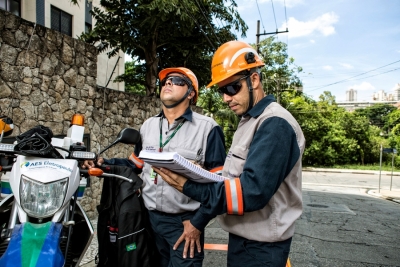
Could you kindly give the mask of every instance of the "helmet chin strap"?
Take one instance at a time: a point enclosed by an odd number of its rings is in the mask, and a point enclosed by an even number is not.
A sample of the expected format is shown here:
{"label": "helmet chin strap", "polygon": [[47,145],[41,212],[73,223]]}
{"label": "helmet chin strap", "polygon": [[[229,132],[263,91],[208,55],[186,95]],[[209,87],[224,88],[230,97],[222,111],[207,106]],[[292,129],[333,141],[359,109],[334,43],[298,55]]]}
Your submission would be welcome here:
{"label": "helmet chin strap", "polygon": [[246,78],[246,81],[249,93],[249,106],[245,113],[243,114],[246,114],[253,106],[253,89],[250,77],[252,76],[250,76]]}
{"label": "helmet chin strap", "polygon": [[183,102],[192,91],[193,89],[191,86],[186,93],[180,100],[173,104],[169,105],[166,104],[162,101],[161,101],[166,108],[168,109],[176,107],[178,105]]}

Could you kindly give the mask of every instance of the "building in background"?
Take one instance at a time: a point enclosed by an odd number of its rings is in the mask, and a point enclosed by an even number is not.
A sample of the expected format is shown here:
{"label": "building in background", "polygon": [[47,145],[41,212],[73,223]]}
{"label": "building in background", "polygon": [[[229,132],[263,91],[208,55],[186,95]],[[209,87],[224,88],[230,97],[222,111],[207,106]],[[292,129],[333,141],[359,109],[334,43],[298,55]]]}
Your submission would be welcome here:
{"label": "building in background", "polygon": [[375,92],[373,93],[372,100],[375,101],[393,101],[393,96],[392,94],[388,94],[383,90],[379,90],[379,91],[375,93]]}
{"label": "building in background", "polygon": [[[93,6],[101,8],[100,4],[100,0],[84,0],[78,1],[79,5],[73,5],[70,0],[0,0],[0,8],[29,21],[33,22],[58,31],[77,39],[83,32],[87,32],[93,28],[95,22],[89,12]],[[113,80],[119,75],[124,74],[125,70],[124,59],[125,54],[120,52],[118,56],[108,58],[106,51],[98,55],[97,62],[97,85],[115,90],[124,91],[124,82],[114,83]]]}
{"label": "building in background", "polygon": [[393,94],[387,94],[384,90],[380,90],[377,92],[373,93],[371,101],[357,101],[357,91],[352,89],[346,91],[346,101],[341,102],[337,102],[337,106],[345,108],[348,111],[353,111],[356,109],[369,107],[376,104],[387,104],[395,106],[400,108],[400,82],[395,89]]}
{"label": "building in background", "polygon": [[346,101],[357,101],[357,91],[353,89],[349,89],[351,90],[346,91]]}
{"label": "building in background", "polygon": [[372,106],[376,104],[385,104],[392,105],[398,107],[396,106],[400,103],[397,101],[347,101],[343,102],[337,102],[337,106],[345,108],[348,111],[353,111],[356,109],[364,108]]}
{"label": "building in background", "polygon": [[399,101],[400,101],[400,84],[399,82],[396,86],[396,88],[394,90],[393,96],[394,100]]}

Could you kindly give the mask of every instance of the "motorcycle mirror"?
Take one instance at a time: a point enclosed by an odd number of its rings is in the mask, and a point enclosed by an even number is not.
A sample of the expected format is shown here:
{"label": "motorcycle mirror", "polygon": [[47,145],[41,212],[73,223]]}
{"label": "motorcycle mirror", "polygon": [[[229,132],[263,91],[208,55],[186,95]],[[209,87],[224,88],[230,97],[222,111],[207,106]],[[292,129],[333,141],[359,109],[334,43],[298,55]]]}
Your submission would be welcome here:
{"label": "motorcycle mirror", "polygon": [[101,150],[99,154],[101,154],[108,149],[118,143],[129,144],[135,144],[139,142],[140,140],[140,132],[132,128],[124,128],[126,129],[122,129],[117,136],[116,140],[108,146],[102,150]]}

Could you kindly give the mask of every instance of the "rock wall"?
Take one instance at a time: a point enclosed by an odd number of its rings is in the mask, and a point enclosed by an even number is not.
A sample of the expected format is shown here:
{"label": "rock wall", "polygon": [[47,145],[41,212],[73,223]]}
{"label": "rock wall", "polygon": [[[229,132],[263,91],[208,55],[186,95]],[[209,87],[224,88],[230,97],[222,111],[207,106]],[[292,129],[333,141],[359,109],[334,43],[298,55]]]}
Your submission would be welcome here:
{"label": "rock wall", "polygon": [[[85,114],[85,133],[90,135],[90,147],[92,151],[97,152],[112,142],[122,128],[129,127],[139,129],[140,125],[148,118],[160,112],[161,103],[158,98],[147,97],[96,87],[96,81],[97,51],[95,47],[88,44],[55,31],[22,19],[0,9],[0,115],[7,115],[14,120],[15,128],[13,134],[15,136],[39,124],[50,127],[55,135],[66,135],[72,115],[76,113]],[[96,207],[99,203],[102,185],[102,181],[95,177],[91,177],[91,186],[86,189],[85,195],[81,202],[89,217],[93,218],[97,215]],[[105,153],[104,157],[127,157],[134,148],[126,145],[117,145]],[[196,111],[201,112],[197,107]]]}

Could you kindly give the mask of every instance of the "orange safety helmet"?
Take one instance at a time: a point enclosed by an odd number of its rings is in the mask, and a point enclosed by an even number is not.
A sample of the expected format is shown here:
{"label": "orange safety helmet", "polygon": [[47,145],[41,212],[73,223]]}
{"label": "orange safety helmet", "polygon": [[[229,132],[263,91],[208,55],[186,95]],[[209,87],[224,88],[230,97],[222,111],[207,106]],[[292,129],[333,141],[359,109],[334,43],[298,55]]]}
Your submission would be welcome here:
{"label": "orange safety helmet", "polygon": [[195,92],[195,96],[192,99],[192,103],[193,105],[196,104],[198,96],[198,82],[197,78],[194,73],[190,70],[186,68],[182,67],[178,67],[174,68],[168,68],[164,69],[159,72],[159,78],[161,82],[168,74],[173,73],[180,73],[184,75],[188,78],[189,78],[192,84],[192,86]]}
{"label": "orange safety helmet", "polygon": [[240,41],[229,41],[220,46],[215,53],[212,60],[211,69],[211,77],[212,81],[207,85],[207,89],[208,88],[238,73],[245,70],[249,70],[256,67],[261,67],[265,65],[258,54],[256,50],[248,44],[244,42]]}

